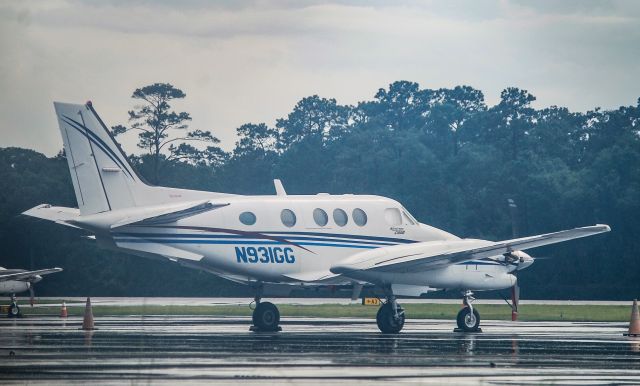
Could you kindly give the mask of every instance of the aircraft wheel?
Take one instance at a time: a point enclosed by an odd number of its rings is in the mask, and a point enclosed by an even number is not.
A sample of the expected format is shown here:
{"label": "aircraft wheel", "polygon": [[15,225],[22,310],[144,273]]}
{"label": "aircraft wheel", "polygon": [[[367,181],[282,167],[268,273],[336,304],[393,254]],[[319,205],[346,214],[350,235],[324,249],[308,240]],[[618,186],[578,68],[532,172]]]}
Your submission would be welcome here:
{"label": "aircraft wheel", "polygon": [[279,326],[280,316],[278,308],[273,304],[269,302],[260,302],[254,310],[252,318],[254,326],[260,331],[279,331]]}
{"label": "aircraft wheel", "polygon": [[6,315],[10,318],[17,318],[21,316],[19,307],[16,302],[12,302],[9,308],[8,315]]}
{"label": "aircraft wheel", "polygon": [[472,332],[477,331],[480,323],[480,316],[476,308],[473,309],[473,313],[471,313],[469,307],[465,307],[460,310],[457,316],[457,324],[460,329],[467,332]]}
{"label": "aircraft wheel", "polygon": [[390,334],[399,333],[402,329],[404,325],[405,319],[404,311],[399,305],[397,306],[398,314],[398,318],[395,317],[392,307],[390,303],[384,303],[379,309],[377,313],[376,319],[378,327],[382,333]]}

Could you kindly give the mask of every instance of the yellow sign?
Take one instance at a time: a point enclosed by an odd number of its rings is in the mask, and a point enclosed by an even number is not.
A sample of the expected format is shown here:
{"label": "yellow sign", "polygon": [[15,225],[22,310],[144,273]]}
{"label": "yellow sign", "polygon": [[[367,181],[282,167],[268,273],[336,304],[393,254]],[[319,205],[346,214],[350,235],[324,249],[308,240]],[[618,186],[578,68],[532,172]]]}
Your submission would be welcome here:
{"label": "yellow sign", "polygon": [[362,304],[365,305],[379,306],[381,303],[380,299],[378,298],[363,298],[362,300]]}

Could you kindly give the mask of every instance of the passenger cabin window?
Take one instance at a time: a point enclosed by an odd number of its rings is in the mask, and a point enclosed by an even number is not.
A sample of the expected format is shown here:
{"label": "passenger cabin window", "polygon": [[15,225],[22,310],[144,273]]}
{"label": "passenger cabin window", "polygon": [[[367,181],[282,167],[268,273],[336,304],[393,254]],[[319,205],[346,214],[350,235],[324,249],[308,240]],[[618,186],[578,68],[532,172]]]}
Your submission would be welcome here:
{"label": "passenger cabin window", "polygon": [[317,208],[313,211],[313,217],[316,224],[323,227],[327,225],[328,221],[328,214],[323,209]]}
{"label": "passenger cabin window", "polygon": [[333,211],[333,217],[334,221],[337,225],[341,227],[346,225],[348,221],[348,217],[345,211],[341,209],[338,208]]}
{"label": "passenger cabin window", "polygon": [[288,227],[293,227],[296,223],[296,216],[294,212],[288,209],[283,209],[281,213],[281,220],[284,225]]}
{"label": "passenger cabin window", "polygon": [[240,222],[246,225],[254,225],[256,221],[256,217],[254,213],[250,212],[244,212],[239,215],[239,218]]}
{"label": "passenger cabin window", "polygon": [[385,214],[384,216],[387,223],[392,226],[397,226],[402,225],[402,221],[401,212],[399,209],[395,208],[389,208],[385,209]]}
{"label": "passenger cabin window", "polygon": [[353,210],[352,215],[353,220],[358,226],[362,226],[366,225],[367,221],[367,216],[365,212],[361,209],[357,208]]}

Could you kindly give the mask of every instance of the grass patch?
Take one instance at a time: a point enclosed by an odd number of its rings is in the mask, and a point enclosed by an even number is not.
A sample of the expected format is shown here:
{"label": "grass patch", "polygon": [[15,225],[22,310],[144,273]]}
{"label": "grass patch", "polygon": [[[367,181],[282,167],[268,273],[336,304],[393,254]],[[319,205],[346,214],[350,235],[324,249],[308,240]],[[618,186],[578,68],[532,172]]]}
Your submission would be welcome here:
{"label": "grass patch", "polygon": [[[630,312],[630,306],[608,305],[520,305],[519,320],[528,321],[596,321],[625,322],[629,320]],[[111,306],[93,305],[93,311],[95,316],[152,315],[232,316],[251,316],[251,309],[245,305],[217,305],[193,306],[167,305]],[[373,306],[325,304],[319,305],[278,305],[282,317],[296,316],[301,317],[350,317],[375,318],[378,307]],[[425,319],[455,319],[460,306],[456,304],[437,304],[424,303],[420,304],[403,304],[408,318]],[[487,304],[476,304],[483,320],[511,320],[511,310],[507,305]],[[55,306],[51,306],[32,308],[26,306],[20,307],[25,315],[58,315],[60,311],[59,301]],[[74,316],[84,315],[84,307],[68,307],[69,315]]]}

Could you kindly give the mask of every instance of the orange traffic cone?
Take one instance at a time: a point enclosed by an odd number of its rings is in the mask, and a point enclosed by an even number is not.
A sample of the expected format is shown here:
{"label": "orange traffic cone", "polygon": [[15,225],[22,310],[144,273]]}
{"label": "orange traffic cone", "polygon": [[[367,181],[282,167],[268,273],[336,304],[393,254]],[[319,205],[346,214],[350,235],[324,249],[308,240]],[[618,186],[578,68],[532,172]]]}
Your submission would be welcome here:
{"label": "orange traffic cone", "polygon": [[91,302],[89,297],[88,296],[86,303],[86,304],[83,323],[82,328],[84,330],[93,330],[94,328],[94,319],[92,311],[92,307]]}
{"label": "orange traffic cone", "polygon": [[623,334],[625,336],[640,336],[640,313],[638,308],[637,299],[634,299],[633,304],[630,322],[628,332]]}
{"label": "orange traffic cone", "polygon": [[62,318],[67,318],[68,316],[68,311],[66,305],[66,304],[63,300],[60,316]]}

